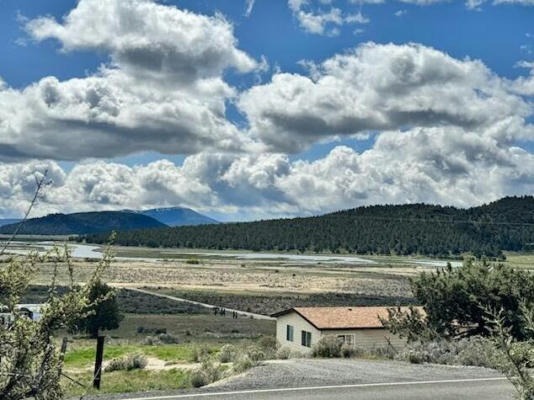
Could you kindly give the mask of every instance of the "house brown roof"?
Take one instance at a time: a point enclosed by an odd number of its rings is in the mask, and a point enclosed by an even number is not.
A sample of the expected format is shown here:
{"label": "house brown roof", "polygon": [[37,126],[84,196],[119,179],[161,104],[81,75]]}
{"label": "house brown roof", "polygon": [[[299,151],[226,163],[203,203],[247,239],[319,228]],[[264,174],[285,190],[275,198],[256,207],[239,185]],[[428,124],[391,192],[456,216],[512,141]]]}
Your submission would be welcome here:
{"label": "house brown roof", "polygon": [[[290,313],[295,312],[306,320],[316,328],[320,330],[353,329],[372,329],[383,328],[380,317],[387,319],[388,315],[387,309],[392,307],[296,307],[272,315],[276,317]],[[401,307],[401,310],[407,311],[409,307]]]}

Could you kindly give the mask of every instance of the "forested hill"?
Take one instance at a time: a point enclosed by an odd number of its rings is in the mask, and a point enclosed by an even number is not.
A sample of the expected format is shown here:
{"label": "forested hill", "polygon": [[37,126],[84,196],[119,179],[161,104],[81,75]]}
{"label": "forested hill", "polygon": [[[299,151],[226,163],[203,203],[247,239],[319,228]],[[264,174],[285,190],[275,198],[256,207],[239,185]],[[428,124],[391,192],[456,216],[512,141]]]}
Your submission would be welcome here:
{"label": "forested hill", "polygon": [[[165,227],[164,224],[148,216],[141,214],[129,212],[111,211],[103,211],[99,212],[91,212],[68,214],[51,214],[44,217],[28,219],[17,232],[21,234],[44,235],[57,235],[84,234],[98,232],[108,232],[114,230],[122,230],[146,228]],[[20,224],[16,223],[0,227],[0,233],[9,234],[14,232]]]}
{"label": "forested hill", "polygon": [[[471,252],[477,255],[497,256],[504,250],[520,250],[528,248],[534,241],[534,196],[510,197],[482,206],[466,209],[420,204],[371,206],[342,211],[315,217],[258,221],[254,222],[139,230],[118,233],[117,243],[121,245],[160,247],[189,247],[193,248],[298,251],[345,251],[363,254],[371,253],[386,254],[418,254],[442,256]],[[101,243],[106,241],[107,234],[86,236],[89,242]]]}

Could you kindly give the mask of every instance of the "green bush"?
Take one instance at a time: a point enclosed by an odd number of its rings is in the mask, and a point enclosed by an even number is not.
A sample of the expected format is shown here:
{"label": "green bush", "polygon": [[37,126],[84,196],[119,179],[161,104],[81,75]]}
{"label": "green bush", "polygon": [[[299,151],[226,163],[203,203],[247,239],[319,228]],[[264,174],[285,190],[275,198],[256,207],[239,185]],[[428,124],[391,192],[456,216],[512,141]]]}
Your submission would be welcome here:
{"label": "green bush", "polygon": [[312,357],[331,358],[341,357],[341,351],[342,343],[337,337],[330,335],[321,338],[317,344],[313,346],[312,353]]}
{"label": "green bush", "polygon": [[187,259],[186,262],[188,264],[196,265],[200,264],[200,261],[197,259]]}
{"label": "green bush", "polygon": [[125,357],[117,358],[111,360],[104,370],[106,372],[118,371],[123,370],[128,371],[136,369],[144,369],[148,363],[146,357],[141,354],[131,354]]}
{"label": "green bush", "polygon": [[194,388],[198,388],[206,385],[209,384],[209,383],[206,376],[202,371],[198,370],[192,373],[190,378],[191,384]]}

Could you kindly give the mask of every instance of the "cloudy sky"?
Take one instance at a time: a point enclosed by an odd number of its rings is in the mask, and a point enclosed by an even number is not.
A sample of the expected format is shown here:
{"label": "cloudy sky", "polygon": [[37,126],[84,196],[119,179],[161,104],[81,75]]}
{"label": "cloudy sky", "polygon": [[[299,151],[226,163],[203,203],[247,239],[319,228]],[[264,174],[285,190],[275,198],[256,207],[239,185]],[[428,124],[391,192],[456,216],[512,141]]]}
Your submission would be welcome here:
{"label": "cloudy sky", "polygon": [[421,202],[471,206],[508,196],[534,193],[534,0],[160,0],[0,0],[0,217],[20,217],[33,194],[36,178],[46,169],[50,180],[32,215],[90,210],[187,206],[222,220],[244,220],[283,216],[309,215],[370,204]]}

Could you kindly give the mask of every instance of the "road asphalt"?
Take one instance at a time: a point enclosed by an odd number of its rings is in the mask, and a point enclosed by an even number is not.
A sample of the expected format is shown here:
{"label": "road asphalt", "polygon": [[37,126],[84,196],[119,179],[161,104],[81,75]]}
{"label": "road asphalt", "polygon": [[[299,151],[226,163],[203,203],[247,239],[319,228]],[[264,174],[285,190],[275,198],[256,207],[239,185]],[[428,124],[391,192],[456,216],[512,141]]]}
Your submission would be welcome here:
{"label": "road asphalt", "polygon": [[309,400],[350,400],[355,399],[378,400],[443,400],[447,399],[484,400],[510,400],[514,399],[512,386],[504,379],[498,378],[491,378],[487,380],[482,379],[468,380],[420,382],[408,382],[384,384],[362,385],[350,385],[287,389],[275,389],[238,391],[207,393],[193,393],[170,396],[139,398],[130,398],[125,400],[169,400],[192,399],[215,400],[275,400],[279,399],[290,400],[304,399]]}
{"label": "road asphalt", "polygon": [[126,400],[178,400],[182,399],[215,400],[280,400],[347,400],[351,399],[382,400],[464,399],[469,400],[514,400],[514,388],[501,374],[489,369],[473,367],[448,366],[428,364],[412,364],[404,362],[381,360],[347,359],[293,359],[269,361],[238,376],[231,377],[200,389],[165,392],[138,393],[106,396],[105,399]]}

